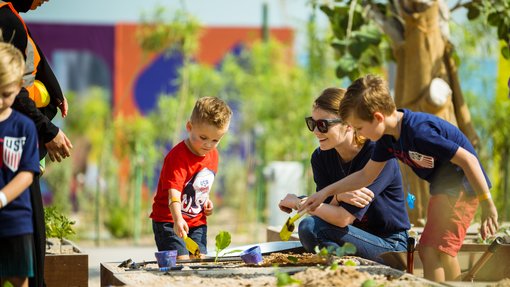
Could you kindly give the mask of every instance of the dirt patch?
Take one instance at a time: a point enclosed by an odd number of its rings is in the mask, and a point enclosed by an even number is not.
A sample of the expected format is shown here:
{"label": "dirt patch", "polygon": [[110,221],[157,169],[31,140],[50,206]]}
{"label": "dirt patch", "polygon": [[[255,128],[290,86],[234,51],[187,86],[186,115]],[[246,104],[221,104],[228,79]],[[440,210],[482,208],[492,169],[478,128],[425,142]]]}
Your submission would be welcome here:
{"label": "dirt patch", "polygon": [[504,279],[498,282],[497,283],[495,286],[496,287],[510,287],[510,279],[508,278],[506,279]]}
{"label": "dirt patch", "polygon": [[275,265],[282,266],[302,266],[325,265],[331,265],[334,261],[339,265],[343,265],[366,266],[378,265],[377,263],[369,260],[354,256],[349,256],[337,257],[333,256],[329,257],[320,256],[316,254],[308,253],[302,253],[298,254],[290,253],[273,253],[263,257],[263,262],[259,266],[271,266]]}
{"label": "dirt patch", "polygon": [[[376,263],[368,260],[353,256],[323,258],[315,254],[307,253],[300,254],[274,253],[263,257],[263,263],[259,265],[247,265],[240,261],[190,263],[182,264],[183,269],[176,271],[160,272],[155,264],[147,264],[143,269],[149,272],[123,272],[122,277],[124,282],[131,286],[157,286],[170,284],[177,286],[197,286],[197,284],[205,284],[209,287],[232,286],[258,287],[263,286],[278,286],[278,280],[291,280],[295,286],[362,286],[365,282],[371,286],[435,286],[428,281]],[[344,266],[349,261],[348,265],[356,264],[356,266]],[[329,266],[335,261],[334,267]]]}
{"label": "dirt patch", "polygon": [[80,253],[70,241],[64,240],[62,241],[56,238],[48,238],[46,241],[46,254],[69,254]]}

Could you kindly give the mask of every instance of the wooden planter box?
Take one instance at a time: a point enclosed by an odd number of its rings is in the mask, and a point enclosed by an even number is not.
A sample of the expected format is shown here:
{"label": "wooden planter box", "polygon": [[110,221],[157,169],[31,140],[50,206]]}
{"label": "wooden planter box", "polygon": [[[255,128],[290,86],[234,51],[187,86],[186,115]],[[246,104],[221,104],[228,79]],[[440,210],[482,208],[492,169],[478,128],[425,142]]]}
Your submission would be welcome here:
{"label": "wooden planter box", "polygon": [[82,253],[80,249],[75,246],[72,242],[64,240],[66,241],[64,243],[72,246],[72,253],[60,254],[51,254],[47,253],[45,257],[45,269],[44,271],[45,281],[48,287],[69,287],[73,286],[78,287],[88,287],[88,255]]}

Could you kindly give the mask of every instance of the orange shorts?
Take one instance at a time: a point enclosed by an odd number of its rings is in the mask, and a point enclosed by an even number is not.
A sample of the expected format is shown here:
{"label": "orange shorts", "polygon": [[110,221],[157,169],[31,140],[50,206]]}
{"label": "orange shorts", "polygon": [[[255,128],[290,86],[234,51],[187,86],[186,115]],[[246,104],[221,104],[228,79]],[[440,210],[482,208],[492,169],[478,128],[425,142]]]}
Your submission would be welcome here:
{"label": "orange shorts", "polygon": [[476,196],[466,196],[464,192],[460,192],[458,197],[451,196],[444,194],[440,194],[431,196],[429,202],[427,212],[427,221],[420,239],[420,245],[431,247],[439,250],[451,256],[455,257],[462,246],[467,230],[474,216],[478,206],[478,200]]}

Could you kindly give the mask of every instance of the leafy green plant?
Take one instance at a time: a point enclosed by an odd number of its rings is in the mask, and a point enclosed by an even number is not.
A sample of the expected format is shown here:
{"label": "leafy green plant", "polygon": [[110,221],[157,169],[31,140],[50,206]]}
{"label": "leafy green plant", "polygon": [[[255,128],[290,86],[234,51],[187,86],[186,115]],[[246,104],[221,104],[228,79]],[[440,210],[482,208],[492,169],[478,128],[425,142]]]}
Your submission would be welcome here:
{"label": "leafy green plant", "polygon": [[[331,246],[320,248],[317,245],[315,248],[315,252],[321,257],[325,258],[329,263],[331,260],[333,255],[339,257],[343,257],[343,256],[356,253],[356,247],[352,244],[347,242],[343,246],[335,248],[336,247]],[[356,266],[357,264],[353,261],[349,259],[342,265],[347,266]],[[335,261],[331,263],[329,268],[332,270],[336,270],[338,267],[338,263]]]}
{"label": "leafy green plant", "polygon": [[484,241],[484,238],[483,240],[480,234],[478,234],[477,242],[483,244],[491,244],[497,237],[502,236],[510,236],[510,226],[506,226],[498,229],[496,233],[492,236],[487,237]]}
{"label": "leafy green plant", "polygon": [[345,255],[355,254],[356,252],[356,248],[353,244],[346,242],[343,246],[335,248],[336,247],[331,246],[320,248],[317,246],[315,247],[315,251],[319,256],[324,257],[328,257],[332,255],[336,256],[341,257]]}
{"label": "leafy green plant", "polygon": [[292,276],[285,272],[280,272],[277,267],[279,266],[277,265],[272,266],[275,267],[275,275],[277,279],[277,286],[286,286],[294,284],[301,284],[301,281],[294,278]]}
{"label": "leafy green plant", "polygon": [[[231,244],[231,236],[229,232],[225,231],[220,231],[218,235],[215,237],[216,241],[216,253],[215,262],[217,262],[220,253],[225,249]],[[221,255],[224,256],[228,254],[237,252],[241,252],[243,250],[232,250],[228,252],[225,252],[225,253]]]}
{"label": "leafy green plant", "polygon": [[76,221],[72,221],[63,214],[55,207],[51,206],[44,209],[44,213],[46,232],[46,238],[58,238],[62,242],[64,238],[68,238],[71,236],[76,234],[75,230],[72,228]]}
{"label": "leafy green plant", "polygon": [[368,279],[364,281],[361,286],[364,287],[374,287],[378,286],[376,281],[373,279]]}

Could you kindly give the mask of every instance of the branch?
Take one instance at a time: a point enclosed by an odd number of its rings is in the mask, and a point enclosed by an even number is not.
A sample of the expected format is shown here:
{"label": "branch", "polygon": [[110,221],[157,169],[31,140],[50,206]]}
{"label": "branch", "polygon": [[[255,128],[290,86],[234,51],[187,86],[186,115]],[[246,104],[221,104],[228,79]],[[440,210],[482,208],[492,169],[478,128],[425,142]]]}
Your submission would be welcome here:
{"label": "branch", "polygon": [[367,8],[367,16],[375,22],[379,27],[391,40],[394,46],[397,47],[401,45],[404,41],[403,34],[398,28],[396,22],[391,19],[386,18],[374,5],[368,5]]}
{"label": "branch", "polygon": [[450,10],[449,10],[447,5],[444,0],[438,0],[439,18],[439,26],[442,34],[444,38],[449,39],[450,37],[449,23],[450,17]]}

